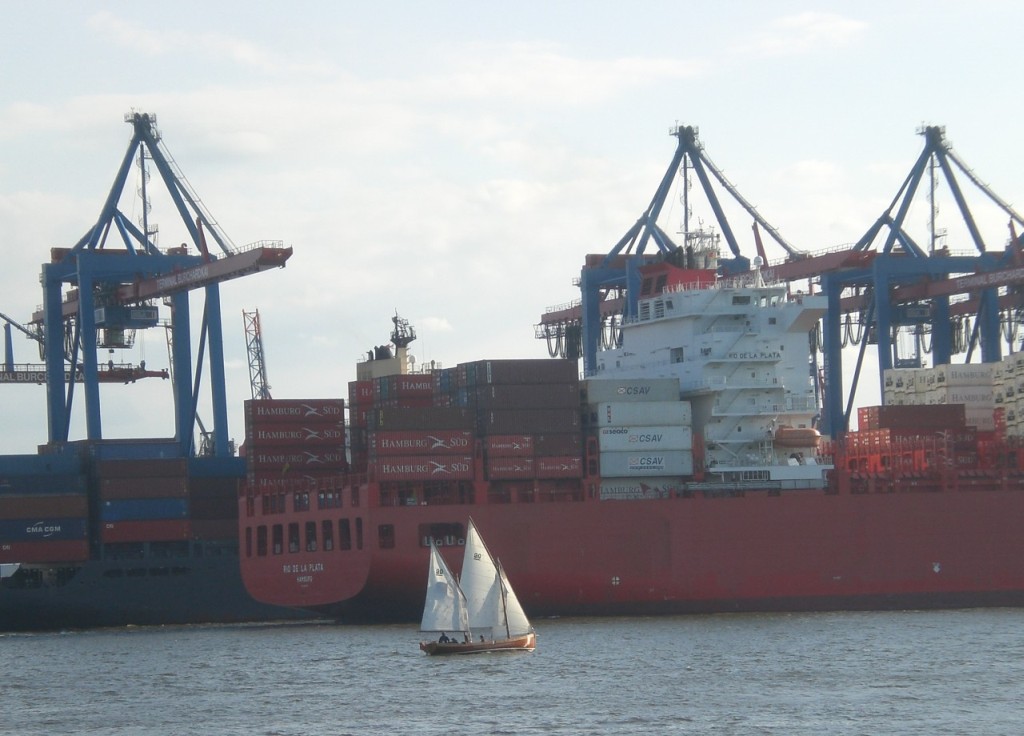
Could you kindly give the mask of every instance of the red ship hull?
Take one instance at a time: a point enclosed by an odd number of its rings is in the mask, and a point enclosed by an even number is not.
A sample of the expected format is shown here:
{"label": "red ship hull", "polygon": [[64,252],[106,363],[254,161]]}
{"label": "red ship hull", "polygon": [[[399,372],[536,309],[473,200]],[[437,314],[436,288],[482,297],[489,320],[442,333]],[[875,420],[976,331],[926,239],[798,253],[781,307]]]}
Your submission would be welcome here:
{"label": "red ship hull", "polygon": [[[423,606],[423,571],[429,554],[424,530],[441,528],[464,529],[469,516],[483,530],[531,616],[651,614],[662,613],[958,607],[1024,604],[1024,537],[1019,530],[1024,514],[1024,476],[961,478],[943,487],[907,482],[866,492],[790,491],[776,495],[754,490],[742,494],[624,501],[558,500],[511,503],[346,507],[285,514],[277,520],[303,529],[346,518],[355,532],[346,549],[288,551],[260,556],[251,544],[241,563],[247,588],[257,600],[355,619],[416,620]],[[275,521],[250,515],[243,526]],[[441,548],[451,565],[462,552]],[[457,548],[457,534],[440,541]]]}

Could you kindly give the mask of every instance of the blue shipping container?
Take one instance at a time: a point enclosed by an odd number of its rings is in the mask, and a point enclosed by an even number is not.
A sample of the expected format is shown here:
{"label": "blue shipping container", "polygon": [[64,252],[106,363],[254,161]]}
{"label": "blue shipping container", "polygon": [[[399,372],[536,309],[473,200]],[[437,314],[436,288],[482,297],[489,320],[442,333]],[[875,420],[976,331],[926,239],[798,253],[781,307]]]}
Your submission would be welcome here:
{"label": "blue shipping container", "polygon": [[187,498],[160,498],[150,499],[142,498],[140,499],[120,499],[104,501],[101,506],[100,515],[102,521],[137,521],[187,518],[189,510]]}
{"label": "blue shipping container", "polygon": [[44,541],[85,539],[87,532],[87,519],[74,517],[72,518],[54,518],[4,519],[0,520],[0,543],[6,542]]}

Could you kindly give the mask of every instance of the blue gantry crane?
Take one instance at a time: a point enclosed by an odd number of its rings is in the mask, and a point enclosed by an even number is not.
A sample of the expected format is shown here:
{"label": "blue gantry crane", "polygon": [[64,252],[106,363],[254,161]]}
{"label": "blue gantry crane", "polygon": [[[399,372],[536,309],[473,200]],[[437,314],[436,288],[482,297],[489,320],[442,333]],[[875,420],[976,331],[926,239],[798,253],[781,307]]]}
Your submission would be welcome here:
{"label": "blue gantry crane", "polygon": [[[684,177],[683,196],[687,196],[690,171],[699,181],[731,255],[718,261],[718,274],[726,276],[749,270],[750,260],[743,255],[712,184],[713,177],[754,220],[754,244],[766,279],[802,282],[828,296],[828,309],[819,334],[814,336],[821,349],[821,367],[814,352],[811,371],[825,389],[821,428],[833,436],[847,432],[867,345],[877,345],[880,387],[886,368],[920,365],[920,354],[900,357],[893,335],[900,328],[927,330],[934,364],[949,364],[954,354],[966,351],[968,363],[978,348],[981,361],[994,362],[1001,358],[1001,335],[1012,334],[1006,327],[1017,324],[1024,306],[1024,257],[1015,226],[1024,226],[1021,216],[986,185],[955,155],[940,126],[922,127],[925,146],[889,207],[852,247],[812,254],[789,245],[757,212],[710,161],[697,139],[697,128],[678,126],[670,132],[679,140],[675,154],[647,209],[607,255],[588,255],[580,275],[580,301],[548,309],[535,329],[536,337],[547,340],[551,357],[583,357],[585,374],[593,367],[598,349],[614,343],[614,332],[607,325],[634,315],[641,292],[640,267],[659,260],[693,267],[689,257],[708,232],[683,223],[683,244],[679,247],[657,222],[676,176]],[[988,250],[955,173],[959,172],[1009,217],[1011,236],[1005,250]],[[974,247],[974,253],[955,254],[937,246],[934,195],[939,177],[945,180]],[[930,240],[923,248],[907,233],[906,222],[912,201],[924,182],[929,181],[933,200]],[[851,341],[860,346],[848,394],[843,385],[842,350]],[[783,261],[768,265],[758,228],[767,232],[786,253]],[[861,339],[850,339],[854,323]],[[684,218],[689,207],[684,199]]]}
{"label": "blue gantry crane", "polygon": [[[155,327],[159,321],[159,299],[169,306],[173,346],[172,367],[176,441],[183,457],[191,455],[205,354],[208,350],[215,456],[231,455],[228,433],[219,284],[226,280],[285,265],[293,250],[278,241],[263,241],[238,249],[221,231],[161,143],[154,114],[134,112],[124,116],[134,132],[109,193],[95,223],[72,248],[52,248],[50,262],[42,266],[43,308],[33,316],[32,324],[42,325],[48,408],[48,439],[51,444],[67,443],[76,383],[65,379],[66,364],[70,364],[70,375],[82,374],[87,438],[100,441],[102,434],[97,347],[112,349],[128,347],[134,330]],[[146,218],[148,205],[145,161],[151,161],[187,231],[190,243],[164,250],[157,248]],[[143,222],[141,230],[118,208],[122,193],[136,154],[142,167]],[[200,290],[205,296],[196,358],[193,365],[189,293]],[[212,239],[216,249],[208,248],[207,237]]]}

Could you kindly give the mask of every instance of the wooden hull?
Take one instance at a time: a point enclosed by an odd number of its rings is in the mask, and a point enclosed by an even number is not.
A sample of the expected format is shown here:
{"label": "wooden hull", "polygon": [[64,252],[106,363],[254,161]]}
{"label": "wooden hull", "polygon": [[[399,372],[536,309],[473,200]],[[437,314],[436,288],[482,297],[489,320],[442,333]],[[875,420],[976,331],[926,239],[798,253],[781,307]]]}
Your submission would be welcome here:
{"label": "wooden hull", "polygon": [[428,655],[444,655],[471,654],[497,652],[534,651],[536,644],[536,634],[532,632],[525,635],[504,640],[463,643],[457,642],[442,643],[434,641],[420,642],[420,649]]}

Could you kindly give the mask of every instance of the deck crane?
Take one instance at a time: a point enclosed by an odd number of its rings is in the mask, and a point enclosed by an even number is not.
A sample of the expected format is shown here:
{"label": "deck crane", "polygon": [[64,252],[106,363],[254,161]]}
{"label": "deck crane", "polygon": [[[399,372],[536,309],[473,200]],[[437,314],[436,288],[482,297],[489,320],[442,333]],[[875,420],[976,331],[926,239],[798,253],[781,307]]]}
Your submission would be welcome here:
{"label": "deck crane", "polygon": [[[678,125],[669,132],[677,141],[676,151],[649,205],[634,224],[605,256],[588,256],[580,277],[581,302],[549,309],[535,329],[536,337],[547,340],[551,354],[574,358],[582,352],[585,373],[595,365],[597,350],[602,341],[608,343],[607,328],[609,321],[628,319],[635,315],[640,292],[639,268],[658,260],[679,261],[691,257],[705,245],[709,232],[703,228],[691,230],[686,206],[682,245],[677,245],[657,222],[677,176],[684,177],[683,192],[688,192],[690,171],[699,182],[732,257],[718,261],[723,274],[741,273],[749,270],[750,260],[741,254],[738,241],[726,216],[712,180],[716,181],[791,258],[802,258],[805,254],[784,239],[739,192],[707,155],[699,141],[697,127]],[[647,245],[654,242],[655,254],[647,254]]]}
{"label": "deck crane", "polygon": [[[202,203],[163,146],[153,114],[133,112],[124,116],[134,133],[98,219],[72,248],[51,248],[51,261],[42,266],[43,308],[33,316],[33,324],[42,325],[46,371],[49,443],[67,443],[74,395],[74,383],[64,384],[65,344],[70,345],[70,371],[83,374],[87,439],[102,440],[98,362],[95,346],[121,346],[126,331],[156,326],[160,320],[156,300],[163,299],[170,305],[174,350],[172,365],[176,440],[184,457],[191,454],[204,355],[208,347],[216,456],[229,456],[222,328],[221,324],[219,284],[224,281],[271,268],[283,267],[293,251],[277,241],[262,241],[240,249],[234,247]],[[190,253],[187,244],[164,251],[157,248],[146,221],[141,231],[118,207],[136,153],[152,162],[198,254]],[[189,293],[201,289],[205,297],[196,363],[193,369]],[[207,235],[215,242],[216,256],[207,245]]]}

